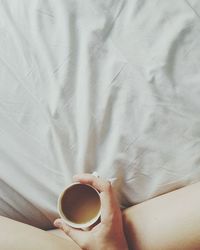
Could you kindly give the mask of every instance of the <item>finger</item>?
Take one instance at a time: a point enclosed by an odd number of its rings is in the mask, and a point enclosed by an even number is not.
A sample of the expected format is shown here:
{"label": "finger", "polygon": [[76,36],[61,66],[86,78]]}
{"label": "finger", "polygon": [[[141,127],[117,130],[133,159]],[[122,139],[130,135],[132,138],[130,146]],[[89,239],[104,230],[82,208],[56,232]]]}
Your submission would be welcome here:
{"label": "finger", "polygon": [[109,182],[101,178],[99,178],[91,174],[87,174],[86,173],[82,174],[76,175],[72,178],[74,178],[74,180],[85,184],[89,184],[96,188],[98,191],[102,192],[107,191]]}
{"label": "finger", "polygon": [[75,229],[69,226],[65,223],[63,223],[65,222],[61,220],[63,219],[57,219],[54,221],[54,225],[65,232],[68,236],[82,248],[84,247],[86,242],[87,242],[87,232],[83,231],[79,229]]}
{"label": "finger", "polygon": [[82,174],[74,176],[74,180],[84,184],[88,184],[94,187],[99,191],[100,191],[101,207],[101,221],[103,222],[107,220],[109,216],[111,216],[112,215],[114,210],[117,206],[117,205],[112,188],[111,183],[108,181],[101,179],[103,178],[98,178],[91,174]]}

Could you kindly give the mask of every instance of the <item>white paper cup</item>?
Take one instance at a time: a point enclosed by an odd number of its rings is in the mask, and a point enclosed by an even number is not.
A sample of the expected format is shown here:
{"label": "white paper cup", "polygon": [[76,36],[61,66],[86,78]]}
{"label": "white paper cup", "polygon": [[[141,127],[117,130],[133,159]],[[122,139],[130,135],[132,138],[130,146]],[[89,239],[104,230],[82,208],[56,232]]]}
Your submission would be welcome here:
{"label": "white paper cup", "polygon": [[101,205],[99,192],[95,188],[88,184],[84,184],[77,182],[66,187],[60,195],[58,199],[57,208],[60,216],[64,221],[67,224],[72,227],[80,229],[87,229],[91,226],[97,222],[100,217],[101,211]]}

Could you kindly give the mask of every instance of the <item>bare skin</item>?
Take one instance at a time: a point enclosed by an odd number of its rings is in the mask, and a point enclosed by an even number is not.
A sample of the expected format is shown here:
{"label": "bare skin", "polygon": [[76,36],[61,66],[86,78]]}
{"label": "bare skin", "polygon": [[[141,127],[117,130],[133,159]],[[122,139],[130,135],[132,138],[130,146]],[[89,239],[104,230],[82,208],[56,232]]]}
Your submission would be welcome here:
{"label": "bare skin", "polygon": [[[123,211],[124,230],[128,241],[129,249],[138,250],[200,250],[200,183],[194,184],[155,198],[134,206]],[[99,250],[96,248],[97,242],[91,241],[91,237],[92,231],[88,234],[83,243],[81,240],[82,236],[75,239],[74,237],[76,237],[69,228],[65,228],[66,232],[69,236],[60,231],[54,231],[50,233],[41,230],[22,223],[17,222],[0,216],[0,249],[9,250],[64,250],[68,249],[73,250],[80,250],[80,244],[86,244],[87,249],[91,249]],[[111,226],[109,230],[103,234],[99,229],[99,233],[103,238],[96,238],[100,243],[108,241],[108,247],[112,243],[112,239],[106,235],[112,235],[111,231],[116,229]],[[118,211],[118,206],[110,196],[106,198],[111,202],[110,205],[113,211]],[[115,224],[119,231],[121,231],[121,219],[119,224]],[[112,197],[112,193],[109,186],[109,193]],[[60,228],[64,229],[66,225],[61,225]],[[57,232],[58,236],[51,234]],[[105,249],[114,249],[106,247]],[[119,250],[126,249],[127,248],[122,248]]]}
{"label": "bare skin", "polygon": [[110,182],[104,180],[96,177],[90,174],[81,174],[83,175],[76,176],[73,180],[85,184],[89,184],[93,186],[100,192],[101,206],[101,222],[95,226],[89,231],[78,230],[66,225],[63,221],[59,219],[55,221],[54,225],[61,229],[80,246],[80,248],[88,250],[106,250],[104,249],[113,250],[128,250],[128,246],[125,237],[123,229],[122,216],[121,211],[119,205],[115,196]]}
{"label": "bare skin", "polygon": [[[65,239],[60,237],[39,229],[19,222],[0,216],[0,249],[5,250],[62,250],[66,249],[75,250],[81,250],[79,246],[73,242],[67,235]],[[60,232],[59,235],[63,235]]]}
{"label": "bare skin", "polygon": [[123,214],[126,234],[129,245],[129,249],[142,250],[200,250],[200,182],[197,183],[190,185],[172,192],[162,195],[125,210]]}
{"label": "bare skin", "polygon": [[[152,199],[127,209],[123,211],[123,215],[124,227],[129,247],[129,249],[136,250],[200,250],[200,182]],[[109,221],[105,223],[111,230],[104,235],[105,229],[101,231],[96,239],[93,230],[87,233],[83,232],[79,235],[77,234],[76,230],[72,229],[63,223],[60,228],[64,230],[78,245],[84,249],[91,250],[111,249],[118,250],[127,249],[127,246],[123,245],[120,246],[122,238],[121,239],[114,228],[119,228],[122,230],[121,222],[120,221],[119,216],[109,224]],[[107,214],[105,215],[105,219],[112,215],[112,211],[117,210],[118,205],[112,197],[115,197],[111,190],[107,193],[110,203],[109,207],[105,206]],[[96,187],[101,180],[103,185],[106,185],[106,182],[89,175],[81,175],[77,180],[84,183],[89,183]],[[109,244],[110,242],[110,248],[105,248],[105,246]],[[114,242],[116,242],[119,247],[115,246]],[[82,239],[84,239],[84,244],[82,244]],[[111,228],[112,223],[115,227]],[[117,237],[112,236],[114,235],[118,235]],[[92,239],[96,240],[93,243]],[[114,239],[110,241],[107,239]],[[102,203],[104,205],[103,200]]]}

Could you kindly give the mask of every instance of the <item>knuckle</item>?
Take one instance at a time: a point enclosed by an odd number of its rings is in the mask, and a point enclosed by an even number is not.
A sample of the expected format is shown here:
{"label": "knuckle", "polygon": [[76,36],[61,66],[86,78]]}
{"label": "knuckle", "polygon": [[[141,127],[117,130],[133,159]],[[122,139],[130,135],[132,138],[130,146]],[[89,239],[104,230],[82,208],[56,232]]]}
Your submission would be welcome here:
{"label": "knuckle", "polygon": [[108,215],[105,221],[105,224],[108,226],[113,224],[115,218],[114,214],[110,214],[109,217]]}
{"label": "knuckle", "polygon": [[96,183],[96,180],[94,176],[91,182],[91,185],[94,187]]}
{"label": "knuckle", "polygon": [[107,181],[105,185],[105,190],[109,192],[113,191],[112,190],[112,186],[110,181]]}

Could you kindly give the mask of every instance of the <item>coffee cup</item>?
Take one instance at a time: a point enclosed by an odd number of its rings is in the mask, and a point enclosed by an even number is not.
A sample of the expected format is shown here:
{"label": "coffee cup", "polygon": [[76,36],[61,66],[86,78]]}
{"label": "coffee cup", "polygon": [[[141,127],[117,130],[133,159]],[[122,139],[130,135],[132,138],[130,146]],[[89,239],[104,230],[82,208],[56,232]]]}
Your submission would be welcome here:
{"label": "coffee cup", "polygon": [[98,191],[92,186],[88,184],[84,184],[77,182],[75,182],[65,188],[58,198],[58,202],[57,206],[60,217],[64,220],[65,223],[74,228],[82,229],[86,229],[90,227],[97,222],[100,217],[101,211],[101,206],[100,195]]}

